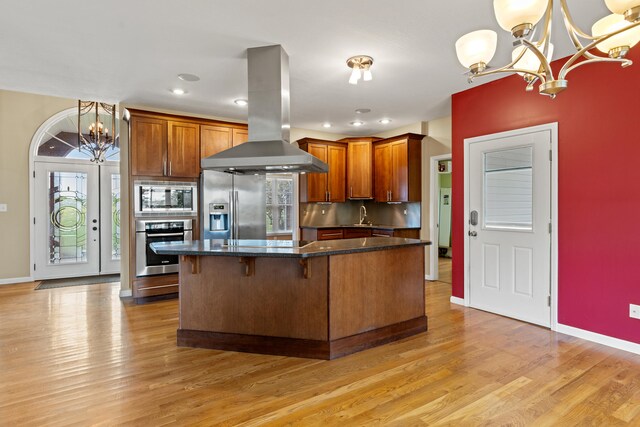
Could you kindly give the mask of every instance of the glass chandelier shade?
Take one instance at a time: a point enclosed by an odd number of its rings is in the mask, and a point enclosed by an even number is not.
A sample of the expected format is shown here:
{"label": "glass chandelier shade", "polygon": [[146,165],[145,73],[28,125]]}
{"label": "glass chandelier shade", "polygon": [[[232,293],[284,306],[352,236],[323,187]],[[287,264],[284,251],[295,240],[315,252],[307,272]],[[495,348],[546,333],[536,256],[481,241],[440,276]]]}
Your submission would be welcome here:
{"label": "glass chandelier shade", "polygon": [[[629,49],[636,45],[640,40],[640,27],[636,27],[629,30],[611,37],[600,42],[596,46],[597,49],[606,54],[613,55],[619,49]],[[624,15],[616,14],[611,14],[597,21],[592,27],[592,35],[596,38],[627,27],[633,24],[624,19]]]}
{"label": "glass chandelier shade", "polygon": [[548,0],[494,0],[494,9],[495,15],[500,26],[505,30],[510,32],[515,28],[521,25],[528,24],[533,26],[537,24],[545,13],[548,4]]}
{"label": "glass chandelier shade", "polygon": [[495,54],[497,46],[497,32],[490,30],[479,30],[467,34],[459,38],[455,45],[458,59],[464,67],[469,68],[478,64],[488,64],[492,59]]}
{"label": "glass chandelier shade", "polygon": [[615,14],[624,14],[628,10],[635,8],[640,7],[640,1],[636,0],[605,0],[605,3],[609,10]]}

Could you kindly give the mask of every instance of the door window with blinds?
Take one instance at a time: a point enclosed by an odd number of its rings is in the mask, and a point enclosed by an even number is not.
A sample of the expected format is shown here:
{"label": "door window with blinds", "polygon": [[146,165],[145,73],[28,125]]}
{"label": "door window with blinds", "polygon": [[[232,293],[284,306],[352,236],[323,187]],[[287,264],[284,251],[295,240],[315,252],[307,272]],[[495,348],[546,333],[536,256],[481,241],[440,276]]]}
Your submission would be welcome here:
{"label": "door window with blinds", "polygon": [[292,233],[293,205],[294,205],[293,178],[291,174],[266,174],[266,220],[267,234]]}
{"label": "door window with blinds", "polygon": [[484,227],[488,229],[501,230],[499,229],[533,231],[533,150],[531,146],[517,148],[484,153]]}

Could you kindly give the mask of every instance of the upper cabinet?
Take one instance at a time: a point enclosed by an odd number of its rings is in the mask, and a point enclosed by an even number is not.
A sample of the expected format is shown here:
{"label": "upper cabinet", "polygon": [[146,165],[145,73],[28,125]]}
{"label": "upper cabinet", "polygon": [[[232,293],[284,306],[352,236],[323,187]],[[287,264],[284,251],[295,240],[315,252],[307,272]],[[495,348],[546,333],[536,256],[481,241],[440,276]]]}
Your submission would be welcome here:
{"label": "upper cabinet", "polygon": [[373,143],[374,159],[374,186],[375,200],[379,202],[416,202],[421,200],[421,142],[425,135],[413,134],[406,134],[379,141]]}
{"label": "upper cabinet", "polygon": [[131,167],[131,176],[189,178],[198,178],[200,171],[200,160],[245,142],[248,136],[246,125],[211,121],[207,120],[140,111],[131,109],[131,139],[130,143]]}
{"label": "upper cabinet", "polygon": [[200,125],[200,142],[201,158],[205,158],[228,149],[232,147],[232,129],[227,127],[207,125]]}
{"label": "upper cabinet", "polygon": [[306,151],[328,164],[329,170],[327,174],[317,173],[308,173],[300,176],[300,193],[302,202],[342,202],[346,201],[346,177],[347,145],[343,143],[313,139],[309,138],[305,138],[298,141],[300,148]]}
{"label": "upper cabinet", "polygon": [[194,123],[169,121],[168,126],[167,159],[168,159],[167,176],[176,177],[198,177],[200,172],[200,148],[199,125]]}
{"label": "upper cabinet", "polygon": [[350,199],[371,199],[374,197],[373,190],[373,160],[372,143],[380,138],[369,137],[364,138],[346,138],[338,141],[348,143],[347,154],[347,197]]}
{"label": "upper cabinet", "polygon": [[132,116],[131,121],[131,139],[130,143],[131,151],[131,175],[156,176],[162,177],[165,173],[167,134],[167,120],[153,118]]}
{"label": "upper cabinet", "polygon": [[248,130],[246,129],[242,129],[234,128],[233,130],[232,143],[233,147],[235,147],[248,141]]}

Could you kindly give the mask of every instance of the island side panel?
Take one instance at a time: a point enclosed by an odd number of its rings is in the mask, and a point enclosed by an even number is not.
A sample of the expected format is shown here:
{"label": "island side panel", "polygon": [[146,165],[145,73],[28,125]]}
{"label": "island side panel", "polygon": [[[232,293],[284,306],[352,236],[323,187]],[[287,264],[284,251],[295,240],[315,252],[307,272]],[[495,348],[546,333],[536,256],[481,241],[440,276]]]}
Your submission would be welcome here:
{"label": "island side panel", "polygon": [[420,246],[369,252],[330,256],[330,289],[329,293],[330,315],[330,340],[332,341],[415,319],[421,322],[420,317],[424,320],[424,331],[426,327],[424,288],[424,249]]}
{"label": "island side panel", "polygon": [[300,263],[300,258],[278,258],[256,257],[253,275],[245,276],[246,264],[240,262],[241,258],[222,256],[199,256],[199,273],[193,274],[190,259],[181,256],[180,271],[180,330],[190,330],[326,341],[328,337],[327,311],[328,257],[313,257],[308,260],[308,278],[303,278],[304,270]]}

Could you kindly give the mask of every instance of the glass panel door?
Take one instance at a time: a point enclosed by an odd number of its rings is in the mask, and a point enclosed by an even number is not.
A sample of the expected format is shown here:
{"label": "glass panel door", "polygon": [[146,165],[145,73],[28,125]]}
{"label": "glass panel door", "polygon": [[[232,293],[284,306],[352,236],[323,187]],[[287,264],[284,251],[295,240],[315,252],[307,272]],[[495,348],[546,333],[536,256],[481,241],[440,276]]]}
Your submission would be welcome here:
{"label": "glass panel door", "polygon": [[99,274],[99,251],[98,194],[94,189],[98,188],[97,166],[37,162],[35,169],[36,176],[35,207],[35,267],[34,276],[39,279]]}
{"label": "glass panel door", "polygon": [[121,181],[118,165],[100,165],[100,198],[101,202],[100,223],[100,240],[101,244],[100,271],[101,274],[115,274],[120,272],[121,245],[120,236],[120,221]]}

